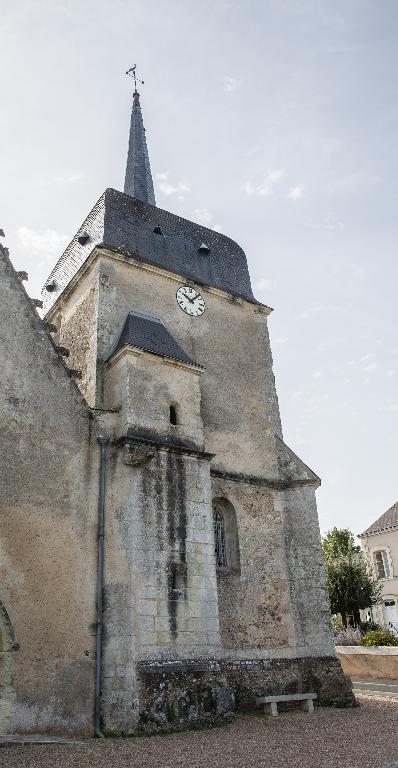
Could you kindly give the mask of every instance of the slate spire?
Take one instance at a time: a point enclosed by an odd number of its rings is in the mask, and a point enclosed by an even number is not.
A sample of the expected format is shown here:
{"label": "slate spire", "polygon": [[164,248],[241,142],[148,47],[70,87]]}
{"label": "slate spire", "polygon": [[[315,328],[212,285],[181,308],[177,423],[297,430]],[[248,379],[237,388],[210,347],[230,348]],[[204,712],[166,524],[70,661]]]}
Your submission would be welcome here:
{"label": "slate spire", "polygon": [[135,88],[133,98],[128,153],[125,178],[124,191],[126,194],[155,206],[156,204],[148,152],[140,103],[139,94]]}

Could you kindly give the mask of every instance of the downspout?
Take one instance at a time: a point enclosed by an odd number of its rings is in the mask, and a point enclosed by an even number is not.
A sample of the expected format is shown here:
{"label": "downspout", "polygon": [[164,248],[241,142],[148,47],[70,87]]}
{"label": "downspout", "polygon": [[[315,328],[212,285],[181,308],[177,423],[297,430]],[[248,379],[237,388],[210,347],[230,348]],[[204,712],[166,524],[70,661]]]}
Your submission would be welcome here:
{"label": "downspout", "polygon": [[96,606],[96,651],[95,674],[95,737],[104,738],[101,728],[101,672],[102,650],[103,620],[103,599],[104,577],[104,544],[105,522],[105,480],[106,458],[106,447],[109,441],[109,436],[101,435],[97,437],[100,446],[99,490],[98,509],[98,558],[97,581]]}

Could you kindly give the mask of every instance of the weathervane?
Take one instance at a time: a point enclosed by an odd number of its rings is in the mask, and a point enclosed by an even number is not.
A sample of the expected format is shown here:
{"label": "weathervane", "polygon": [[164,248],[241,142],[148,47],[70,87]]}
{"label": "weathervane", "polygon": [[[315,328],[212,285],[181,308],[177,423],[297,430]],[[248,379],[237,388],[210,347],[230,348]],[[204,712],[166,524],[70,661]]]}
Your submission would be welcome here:
{"label": "weathervane", "polygon": [[126,70],[126,75],[127,75],[131,76],[134,80],[135,88],[135,92],[137,92],[137,82],[141,84],[142,86],[144,83],[144,81],[139,79],[136,74],[136,66],[138,65],[134,65],[134,66],[127,71]]}

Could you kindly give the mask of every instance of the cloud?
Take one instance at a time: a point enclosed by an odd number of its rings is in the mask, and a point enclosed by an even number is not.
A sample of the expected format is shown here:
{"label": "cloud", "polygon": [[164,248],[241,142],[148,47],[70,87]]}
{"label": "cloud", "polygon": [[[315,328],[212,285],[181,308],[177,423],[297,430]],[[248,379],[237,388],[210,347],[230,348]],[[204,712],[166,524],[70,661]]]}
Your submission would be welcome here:
{"label": "cloud", "polygon": [[398,411],[398,403],[393,403],[385,405],[384,405],[378,408],[379,411]]}
{"label": "cloud", "polygon": [[271,287],[271,281],[268,277],[263,277],[259,279],[259,280],[255,282],[253,286],[255,290],[262,291],[266,289]]}
{"label": "cloud", "polygon": [[373,372],[379,368],[379,365],[375,362],[371,362],[373,363],[370,363],[366,366],[363,369],[364,372],[367,373]]}
{"label": "cloud", "polygon": [[84,173],[80,171],[73,171],[66,174],[54,176],[48,179],[45,179],[40,182],[40,186],[45,187],[54,185],[63,187],[71,185],[77,183],[85,177]]}
{"label": "cloud", "polygon": [[184,194],[190,191],[190,187],[186,184],[184,182],[180,181],[175,184],[171,183],[168,179],[168,173],[162,173],[156,174],[157,187],[162,194],[168,197],[174,195],[178,195],[181,200],[184,198]]}
{"label": "cloud", "polygon": [[54,255],[63,251],[70,239],[68,236],[51,229],[47,229],[41,232],[36,231],[26,227],[20,227],[17,232],[19,243],[22,249],[29,251],[34,254],[44,253],[49,261]]}
{"label": "cloud", "polygon": [[293,391],[291,398],[295,400],[300,399],[303,395],[304,394],[303,391],[299,390]]}
{"label": "cloud", "polygon": [[299,318],[302,319],[308,319],[324,311],[336,314],[346,314],[347,310],[343,307],[338,306],[321,304],[307,309],[300,313]]}
{"label": "cloud", "polygon": [[299,200],[303,199],[304,195],[304,188],[302,184],[298,184],[290,188],[287,197],[288,199],[295,200]]}
{"label": "cloud", "polygon": [[344,228],[344,223],[333,215],[329,215],[326,219],[324,223],[324,229],[329,231],[333,231],[340,230]]}
{"label": "cloud", "polygon": [[222,228],[220,224],[213,223],[213,215],[208,209],[204,208],[196,208],[193,212],[193,216],[195,221],[202,225],[215,231],[222,232]]}
{"label": "cloud", "polygon": [[319,305],[306,309],[298,316],[302,319],[307,319],[316,315],[324,309],[324,305]]}
{"label": "cloud", "polygon": [[272,348],[275,348],[284,344],[288,342],[288,337],[278,337],[274,339],[273,339],[271,344]]}
{"label": "cloud", "polygon": [[285,170],[283,169],[277,169],[273,171],[270,171],[267,178],[272,183],[274,183],[284,178],[286,174]]}
{"label": "cloud", "polygon": [[276,169],[270,171],[265,178],[264,181],[259,184],[254,184],[249,180],[244,183],[243,190],[247,196],[257,195],[258,196],[268,196],[272,194],[275,186],[285,177],[286,173],[285,169]]}
{"label": "cloud", "polygon": [[241,80],[235,77],[227,76],[226,76],[223,81],[224,85],[224,90],[228,93],[234,92],[235,91],[239,88],[241,84]]}

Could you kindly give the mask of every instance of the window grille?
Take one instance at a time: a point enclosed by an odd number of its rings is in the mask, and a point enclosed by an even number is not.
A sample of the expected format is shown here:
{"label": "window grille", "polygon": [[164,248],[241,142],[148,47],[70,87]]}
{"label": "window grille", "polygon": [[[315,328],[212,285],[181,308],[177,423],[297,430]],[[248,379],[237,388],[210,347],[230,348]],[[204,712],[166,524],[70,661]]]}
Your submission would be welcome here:
{"label": "window grille", "polygon": [[213,509],[214,537],[215,543],[216,567],[227,567],[227,562],[225,540],[224,518],[222,513],[216,506]]}
{"label": "window grille", "polygon": [[386,551],[379,551],[374,553],[376,567],[377,577],[380,579],[390,578],[390,572],[388,560],[387,553]]}

